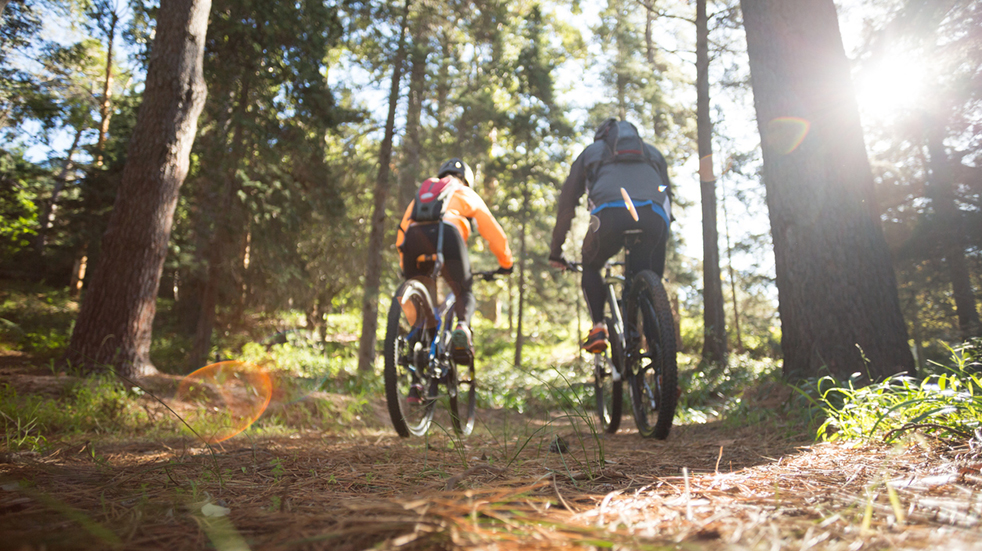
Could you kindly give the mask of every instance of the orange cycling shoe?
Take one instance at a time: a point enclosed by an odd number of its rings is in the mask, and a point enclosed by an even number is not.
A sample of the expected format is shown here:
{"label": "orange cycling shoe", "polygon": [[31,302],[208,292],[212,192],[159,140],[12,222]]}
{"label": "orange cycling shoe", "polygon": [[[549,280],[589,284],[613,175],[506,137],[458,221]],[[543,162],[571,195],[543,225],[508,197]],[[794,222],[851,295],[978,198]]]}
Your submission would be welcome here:
{"label": "orange cycling shoe", "polygon": [[596,354],[603,353],[607,348],[607,332],[606,327],[596,327],[590,331],[586,340],[581,346],[582,349],[588,352]]}

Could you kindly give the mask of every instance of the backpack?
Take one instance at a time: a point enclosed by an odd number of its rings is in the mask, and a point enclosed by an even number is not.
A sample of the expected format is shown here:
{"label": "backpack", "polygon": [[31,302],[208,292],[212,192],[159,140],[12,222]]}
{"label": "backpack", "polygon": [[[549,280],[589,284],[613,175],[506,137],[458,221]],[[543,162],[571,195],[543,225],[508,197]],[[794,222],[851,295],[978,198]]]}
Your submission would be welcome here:
{"label": "backpack", "polygon": [[461,185],[448,177],[439,179],[431,178],[423,182],[416,194],[411,219],[416,222],[434,222],[442,220],[448,206],[450,198]]}
{"label": "backpack", "polygon": [[605,146],[601,158],[587,167],[587,176],[588,186],[592,188],[600,171],[601,167],[609,163],[625,163],[644,162],[653,167],[656,171],[660,172],[660,167],[651,154],[635,128],[631,123],[623,121],[611,125],[604,134],[603,139]]}

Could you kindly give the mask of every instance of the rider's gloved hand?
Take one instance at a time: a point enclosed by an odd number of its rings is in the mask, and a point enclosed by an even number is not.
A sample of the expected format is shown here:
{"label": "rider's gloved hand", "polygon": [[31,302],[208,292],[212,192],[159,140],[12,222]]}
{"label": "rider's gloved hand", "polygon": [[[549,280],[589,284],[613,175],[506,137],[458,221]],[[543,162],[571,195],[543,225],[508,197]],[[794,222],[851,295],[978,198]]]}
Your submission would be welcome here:
{"label": "rider's gloved hand", "polygon": [[549,262],[552,267],[560,269],[565,270],[569,268],[569,264],[567,260],[561,255],[557,256],[550,255]]}
{"label": "rider's gloved hand", "polygon": [[495,271],[496,274],[505,275],[510,275],[513,273],[514,265],[508,268],[500,267]]}

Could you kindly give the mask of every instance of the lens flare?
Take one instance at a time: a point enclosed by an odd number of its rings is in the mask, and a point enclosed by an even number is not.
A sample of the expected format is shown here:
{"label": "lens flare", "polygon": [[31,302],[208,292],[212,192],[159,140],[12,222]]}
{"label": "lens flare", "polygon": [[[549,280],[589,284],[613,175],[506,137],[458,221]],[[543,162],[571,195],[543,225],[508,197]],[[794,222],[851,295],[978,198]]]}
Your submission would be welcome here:
{"label": "lens flare", "polygon": [[273,381],[266,370],[253,364],[239,361],[225,361],[206,366],[186,376],[179,385],[175,397],[179,401],[197,405],[184,419],[201,439],[210,444],[221,442],[241,433],[254,423],[268,407],[273,393]]}
{"label": "lens flare", "polygon": [[767,126],[767,136],[766,140],[768,145],[780,154],[789,154],[799,147],[804,140],[808,133],[810,128],[810,122],[804,119],[795,117],[781,117],[770,120]]}

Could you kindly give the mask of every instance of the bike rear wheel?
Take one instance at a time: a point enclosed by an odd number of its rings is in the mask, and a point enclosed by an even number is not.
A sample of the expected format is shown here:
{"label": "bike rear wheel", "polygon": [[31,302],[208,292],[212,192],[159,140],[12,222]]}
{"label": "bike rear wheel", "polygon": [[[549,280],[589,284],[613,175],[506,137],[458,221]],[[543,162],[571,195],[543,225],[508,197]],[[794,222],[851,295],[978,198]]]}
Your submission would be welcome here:
{"label": "bike rear wheel", "polygon": [[432,377],[428,364],[432,340],[432,330],[427,328],[435,323],[428,292],[422,284],[414,280],[404,282],[394,297],[389,312],[384,348],[384,375],[387,404],[393,426],[401,437],[424,435],[433,419],[438,380]]}
{"label": "bike rear wheel", "polygon": [[615,381],[613,375],[613,369],[621,370],[623,356],[619,337],[615,332],[614,323],[609,317],[606,321],[610,347],[610,362],[606,361],[607,355],[595,355],[594,364],[594,384],[596,407],[601,429],[606,432],[613,434],[618,430],[621,421],[623,405],[623,380],[619,379]]}
{"label": "bike rear wheel", "polygon": [[663,439],[668,437],[673,421],[677,404],[677,371],[674,320],[667,294],[659,279],[653,272],[643,271],[634,277],[627,303],[628,359],[628,379],[636,425],[642,436]]}

